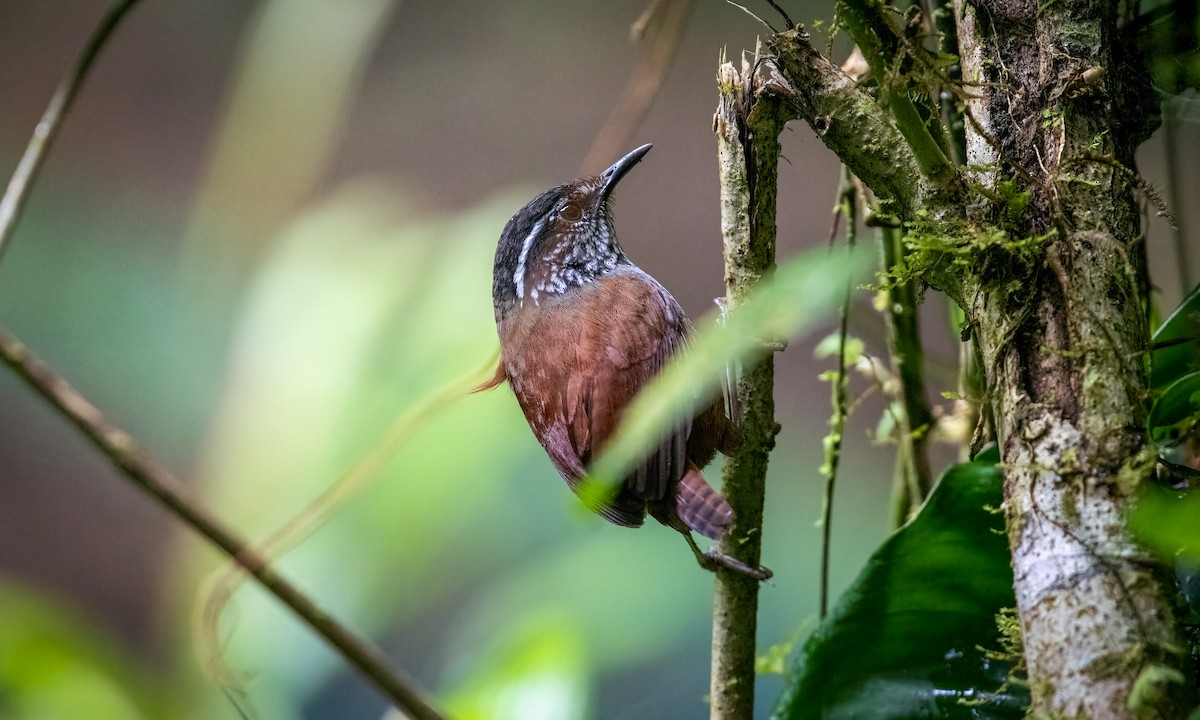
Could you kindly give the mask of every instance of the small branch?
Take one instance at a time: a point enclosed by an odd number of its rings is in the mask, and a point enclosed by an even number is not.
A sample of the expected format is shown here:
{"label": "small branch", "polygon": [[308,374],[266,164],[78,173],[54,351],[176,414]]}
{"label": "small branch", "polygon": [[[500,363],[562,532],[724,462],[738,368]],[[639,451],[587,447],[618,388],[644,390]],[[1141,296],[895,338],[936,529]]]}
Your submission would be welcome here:
{"label": "small branch", "polygon": [[13,230],[27,199],[30,190],[67,112],[99,52],[126,13],[136,4],[137,0],[117,0],[108,9],[91,35],[71,70],[63,79],[38,124],[0,202],[0,258],[2,258]]}
{"label": "small branch", "polygon": [[[917,310],[917,293],[914,280],[892,285],[887,291],[888,305],[885,314],[889,332],[889,351],[893,368],[900,385],[900,394],[905,410],[902,419],[900,443],[905,447],[908,466],[906,477],[910,479],[909,508],[917,507],[933,487],[927,447],[933,423],[933,417],[927,401],[923,370],[923,350],[920,338]],[[904,249],[900,231],[896,228],[887,227],[879,229],[882,260],[885,271],[890,272],[903,259]]]}
{"label": "small branch", "polygon": [[[962,108],[957,97],[952,92],[950,97],[934,97],[935,106],[939,108],[942,125],[949,138],[949,152],[951,160],[960,168],[966,161],[965,127]],[[957,55],[959,51],[957,29],[952,0],[938,0],[930,20],[938,32],[939,51],[944,55]],[[955,83],[961,83],[961,70],[956,67],[946,70],[950,80]],[[947,88],[944,84],[939,90],[944,94]]]}
{"label": "small branch", "polygon": [[894,122],[911,149],[923,176],[941,183],[949,182],[955,176],[955,170],[927,126],[893,69],[904,45],[884,13],[883,3],[861,0],[843,0],[837,4],[839,16],[851,37],[859,47],[879,84],[882,102],[891,109]]}
{"label": "small branch", "polygon": [[[779,151],[778,136],[787,120],[794,116],[787,103],[762,87],[775,84],[776,78],[760,77],[757,58],[739,72],[726,62],[718,70],[719,105],[714,121],[718,142],[727,306],[733,311],[763,277],[775,270],[776,186]],[[719,550],[754,568],[759,565],[767,462],[779,427],[774,417],[773,389],[774,359],[769,355],[743,376],[738,386],[745,443],[725,464],[723,489],[736,515],[735,523],[723,537]],[[753,717],[756,643],[758,580],[722,569],[717,571],[714,593],[713,642],[709,716],[714,720],[749,720]]]}
{"label": "small branch", "polygon": [[1192,291],[1194,284],[1192,279],[1185,219],[1187,214],[1183,205],[1182,180],[1179,170],[1179,152],[1176,140],[1176,134],[1178,121],[1169,110],[1163,113],[1164,154],[1167,176],[1167,191],[1175,221],[1173,231],[1174,247],[1181,297],[1185,297]]}
{"label": "small branch", "polygon": [[[830,421],[830,432],[826,439],[824,470],[825,477],[821,518],[822,538],[820,570],[819,619],[824,620],[828,611],[832,531],[832,508],[847,414],[847,381],[846,350],[848,335],[848,323],[853,284],[848,281],[839,314],[839,339],[837,355],[837,369],[832,391],[832,403],[833,415]],[[856,188],[843,165],[835,216],[834,233],[839,216],[845,223],[845,233],[847,244],[851,247],[855,245],[858,213]]]}
{"label": "small branch", "polygon": [[410,679],[393,667],[379,649],[334,619],[276,571],[251,547],[193,497],[185,484],[169,470],[139,448],[133,437],[115,425],[84,397],[29,352],[24,345],[4,328],[0,326],[0,358],[22,379],[57,410],[101,451],[119,471],[139,489],[155,499],[171,513],[232,558],[324,640],[342,657],[399,708],[416,720],[442,720],[443,716],[426,701]]}
{"label": "small branch", "polygon": [[768,4],[780,14],[785,23],[786,29],[790,30],[794,28],[795,24],[785,11],[773,0],[767,0]]}
{"label": "small branch", "polygon": [[936,205],[931,201],[936,194],[950,189],[958,181],[926,173],[909,143],[874,97],[814,48],[807,33],[799,28],[773,36],[770,42],[792,109],[811,126],[823,143],[882,200],[891,203],[882,210],[906,218],[911,217],[920,204],[935,213],[961,212],[951,200]]}
{"label": "small branch", "polygon": [[694,4],[694,0],[654,0],[634,25],[631,34],[642,44],[639,57],[620,97],[594,141],[582,165],[582,175],[599,171],[628,149],[633,137],[658,95],[675,58],[686,21]]}

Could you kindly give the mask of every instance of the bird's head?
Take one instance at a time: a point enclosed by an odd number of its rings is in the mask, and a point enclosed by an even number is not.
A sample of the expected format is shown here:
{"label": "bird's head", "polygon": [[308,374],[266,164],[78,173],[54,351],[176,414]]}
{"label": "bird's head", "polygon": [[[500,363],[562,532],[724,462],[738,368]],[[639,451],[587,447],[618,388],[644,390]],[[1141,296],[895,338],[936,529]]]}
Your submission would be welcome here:
{"label": "bird's head", "polygon": [[618,244],[610,209],[612,193],[618,183],[652,147],[648,144],[631,151],[599,175],[579,179],[551,189],[534,198],[510,219],[501,234],[495,257],[493,284],[493,296],[497,322],[512,308],[528,303],[539,304],[549,298],[594,281],[620,264],[629,262]]}

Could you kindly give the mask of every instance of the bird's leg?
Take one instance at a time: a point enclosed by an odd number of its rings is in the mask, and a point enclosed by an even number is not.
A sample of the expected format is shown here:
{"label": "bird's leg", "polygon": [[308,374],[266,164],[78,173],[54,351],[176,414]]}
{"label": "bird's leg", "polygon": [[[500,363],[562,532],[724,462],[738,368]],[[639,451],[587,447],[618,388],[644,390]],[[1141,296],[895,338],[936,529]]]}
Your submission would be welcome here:
{"label": "bird's leg", "polygon": [[759,581],[764,581],[773,577],[772,571],[764,567],[753,568],[730,556],[720,552],[714,547],[707,552],[701,550],[689,530],[679,529],[695,556],[697,561],[702,568],[714,572],[720,567],[733,571]]}

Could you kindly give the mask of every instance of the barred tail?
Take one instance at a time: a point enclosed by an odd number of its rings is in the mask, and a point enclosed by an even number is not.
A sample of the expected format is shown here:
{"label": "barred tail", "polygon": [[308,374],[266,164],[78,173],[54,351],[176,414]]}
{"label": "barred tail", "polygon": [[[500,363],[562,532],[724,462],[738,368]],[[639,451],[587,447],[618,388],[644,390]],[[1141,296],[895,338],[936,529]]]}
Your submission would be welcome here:
{"label": "barred tail", "polygon": [[714,540],[719,539],[726,529],[734,521],[734,512],[728,502],[707,483],[698,468],[689,463],[688,471],[676,486],[675,493],[676,511],[679,517],[688,528]]}

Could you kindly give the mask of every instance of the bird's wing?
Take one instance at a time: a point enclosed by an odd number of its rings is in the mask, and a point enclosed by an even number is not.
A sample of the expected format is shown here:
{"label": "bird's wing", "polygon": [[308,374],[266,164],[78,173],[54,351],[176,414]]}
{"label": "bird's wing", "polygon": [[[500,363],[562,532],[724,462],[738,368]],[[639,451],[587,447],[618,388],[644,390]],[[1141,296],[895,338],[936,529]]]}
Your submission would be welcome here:
{"label": "bird's wing", "polygon": [[[639,271],[608,274],[569,299],[544,302],[531,325],[513,334],[521,336],[520,346],[505,361],[510,382],[530,425],[557,469],[575,492],[580,492],[587,468],[615,432],[624,408],[687,340],[688,322],[675,300],[658,283]],[[662,500],[687,470],[687,440],[691,427],[691,413],[687,413],[644,460],[635,467],[601,514],[615,524],[634,526],[642,524],[647,501]]]}
{"label": "bird's wing", "polygon": [[[586,378],[571,377],[581,392],[574,394],[568,386],[568,396],[581,398],[579,407],[567,407],[569,424],[576,448],[589,454],[581,457],[586,465],[603,449],[617,429],[622,413],[633,399],[663,368],[671,356],[686,343],[688,325],[682,310],[666,290],[644,273],[634,271],[607,275],[586,291],[576,364]],[[693,415],[688,411],[625,479],[625,489],[643,501],[657,501],[665,497],[686,471],[687,443]]]}

